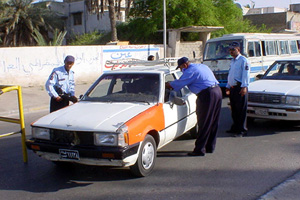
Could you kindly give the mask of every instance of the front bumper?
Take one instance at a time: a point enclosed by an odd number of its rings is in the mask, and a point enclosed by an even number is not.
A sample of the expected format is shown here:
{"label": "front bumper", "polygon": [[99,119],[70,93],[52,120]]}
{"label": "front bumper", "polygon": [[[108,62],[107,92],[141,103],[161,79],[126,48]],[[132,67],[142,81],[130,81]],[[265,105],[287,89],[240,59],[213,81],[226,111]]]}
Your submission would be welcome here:
{"label": "front bumper", "polygon": [[300,109],[299,107],[291,106],[287,107],[283,106],[279,106],[276,108],[273,104],[272,106],[264,105],[260,104],[262,105],[249,104],[248,102],[247,115],[248,117],[255,118],[267,119],[280,120],[295,121],[299,121],[300,119]]}
{"label": "front bumper", "polygon": [[[133,145],[126,147],[89,146],[70,145],[54,144],[46,141],[32,140],[27,140],[26,143],[27,148],[34,151],[38,155],[41,157],[51,161],[55,161],[70,162],[88,165],[105,166],[119,166],[124,167],[133,165],[137,160],[140,143],[137,143]],[[66,159],[59,154],[60,150],[78,151],[79,155],[79,159]]]}

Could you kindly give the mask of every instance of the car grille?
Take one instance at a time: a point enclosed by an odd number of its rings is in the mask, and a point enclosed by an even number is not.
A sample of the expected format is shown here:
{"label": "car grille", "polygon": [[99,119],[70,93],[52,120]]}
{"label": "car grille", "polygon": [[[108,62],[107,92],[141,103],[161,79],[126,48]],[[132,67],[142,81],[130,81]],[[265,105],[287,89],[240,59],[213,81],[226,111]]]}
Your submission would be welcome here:
{"label": "car grille", "polygon": [[225,73],[216,72],[218,73],[215,72],[214,74],[217,80],[227,80],[228,72],[223,72]]}
{"label": "car grille", "polygon": [[248,97],[248,101],[251,102],[266,103],[277,104],[281,104],[281,95],[262,94],[249,93]]}
{"label": "car grille", "polygon": [[93,132],[86,132],[68,131],[54,129],[51,129],[50,134],[50,141],[58,144],[75,145],[93,145],[94,143],[93,136]]}

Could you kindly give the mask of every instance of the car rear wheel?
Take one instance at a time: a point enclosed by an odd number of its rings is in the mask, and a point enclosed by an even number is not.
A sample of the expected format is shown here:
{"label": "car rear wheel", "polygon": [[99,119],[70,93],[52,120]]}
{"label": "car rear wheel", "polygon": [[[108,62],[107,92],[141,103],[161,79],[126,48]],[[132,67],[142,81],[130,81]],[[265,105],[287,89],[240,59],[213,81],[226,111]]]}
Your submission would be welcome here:
{"label": "car rear wheel", "polygon": [[149,175],[153,170],[155,164],[157,152],[156,145],[156,143],[154,139],[151,135],[147,135],[144,140],[141,147],[136,163],[132,166],[130,168],[131,172],[135,175],[139,177],[144,177]]}

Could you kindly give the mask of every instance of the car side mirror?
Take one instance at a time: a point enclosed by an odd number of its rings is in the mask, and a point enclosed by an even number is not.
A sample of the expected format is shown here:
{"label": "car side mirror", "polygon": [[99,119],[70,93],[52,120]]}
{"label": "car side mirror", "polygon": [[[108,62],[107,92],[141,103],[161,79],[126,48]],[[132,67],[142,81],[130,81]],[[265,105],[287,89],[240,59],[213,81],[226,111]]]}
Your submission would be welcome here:
{"label": "car side mirror", "polygon": [[181,98],[176,95],[178,94],[174,91],[171,91],[169,97],[169,101],[174,104],[177,105],[185,105],[185,103],[184,99]]}

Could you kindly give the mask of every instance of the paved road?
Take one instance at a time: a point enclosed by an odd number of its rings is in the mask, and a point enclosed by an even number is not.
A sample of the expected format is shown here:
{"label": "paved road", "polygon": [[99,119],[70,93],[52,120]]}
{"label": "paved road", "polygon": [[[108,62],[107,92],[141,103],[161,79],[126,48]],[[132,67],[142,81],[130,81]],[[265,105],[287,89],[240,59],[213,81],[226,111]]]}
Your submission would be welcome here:
{"label": "paved road", "polygon": [[[165,147],[159,151],[156,165],[154,171],[148,178],[136,178],[131,175],[128,169],[82,166],[75,165],[68,168],[61,168],[50,162],[37,157],[33,152],[28,152],[29,158],[29,164],[23,164],[19,136],[12,136],[0,139],[0,195],[1,199],[89,199],[178,199],[241,200],[256,200],[276,186],[294,175],[300,169],[300,134],[299,130],[300,124],[259,120],[250,126],[249,136],[244,138],[233,138],[224,133],[231,125],[230,112],[227,106],[227,98],[223,102],[222,113],[216,152],[203,157],[187,157],[186,152],[193,149],[194,140],[189,135],[185,135]],[[47,111],[26,114],[27,133],[29,134],[29,124],[40,116],[44,115]],[[11,125],[0,122],[1,133],[12,129]],[[269,195],[267,199],[273,199]],[[14,125],[13,129],[19,128]]]}

